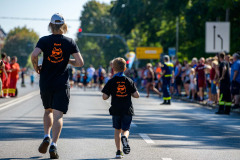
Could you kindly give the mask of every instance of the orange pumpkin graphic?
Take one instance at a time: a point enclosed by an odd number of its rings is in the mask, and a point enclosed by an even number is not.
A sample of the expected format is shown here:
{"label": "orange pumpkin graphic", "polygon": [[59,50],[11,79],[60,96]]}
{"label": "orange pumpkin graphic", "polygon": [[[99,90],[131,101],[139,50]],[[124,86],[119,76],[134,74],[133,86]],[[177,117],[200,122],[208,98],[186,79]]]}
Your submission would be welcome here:
{"label": "orange pumpkin graphic", "polygon": [[52,51],[52,55],[49,57],[52,57],[56,59],[56,60],[62,58],[62,56],[63,52],[62,52],[61,48],[58,48],[54,47]]}
{"label": "orange pumpkin graphic", "polygon": [[117,91],[117,93],[123,94],[126,93],[126,89],[125,85],[118,84]]}

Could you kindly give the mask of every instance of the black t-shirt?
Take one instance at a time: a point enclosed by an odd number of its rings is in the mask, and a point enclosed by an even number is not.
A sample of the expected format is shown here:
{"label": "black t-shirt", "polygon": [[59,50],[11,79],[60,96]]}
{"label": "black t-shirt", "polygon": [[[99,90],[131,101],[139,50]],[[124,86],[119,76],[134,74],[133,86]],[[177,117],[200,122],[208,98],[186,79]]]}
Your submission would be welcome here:
{"label": "black t-shirt", "polygon": [[229,84],[230,82],[230,78],[229,67],[229,63],[225,61],[221,62],[220,61],[219,69],[220,79],[222,76],[224,66],[225,68],[226,66],[226,71],[224,77],[223,75],[224,79],[220,82],[222,83],[226,83]]}
{"label": "black t-shirt", "polygon": [[131,98],[131,94],[136,92],[137,90],[137,89],[133,81],[129,78],[125,76],[121,77],[117,76],[115,76],[107,82],[107,83],[101,92],[106,94],[109,96],[111,95],[112,100],[111,101],[111,106],[109,110],[110,114],[113,115],[134,115],[134,110],[132,104]]}
{"label": "black t-shirt", "polygon": [[43,58],[42,69],[40,73],[40,90],[57,89],[65,88],[69,86],[68,77],[68,70],[67,66],[71,54],[80,52],[76,44],[72,39],[59,34],[60,35],[52,35],[54,34],[40,38],[36,46],[36,47],[41,49],[43,52]]}

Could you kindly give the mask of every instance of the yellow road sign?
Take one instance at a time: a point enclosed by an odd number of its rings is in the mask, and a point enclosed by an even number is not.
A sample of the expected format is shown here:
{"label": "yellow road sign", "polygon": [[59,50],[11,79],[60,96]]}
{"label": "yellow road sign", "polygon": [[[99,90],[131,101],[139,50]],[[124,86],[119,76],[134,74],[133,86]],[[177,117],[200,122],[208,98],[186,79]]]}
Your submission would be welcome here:
{"label": "yellow road sign", "polygon": [[136,49],[136,53],[137,59],[160,59],[160,54],[163,53],[163,48],[159,47],[137,47]]}

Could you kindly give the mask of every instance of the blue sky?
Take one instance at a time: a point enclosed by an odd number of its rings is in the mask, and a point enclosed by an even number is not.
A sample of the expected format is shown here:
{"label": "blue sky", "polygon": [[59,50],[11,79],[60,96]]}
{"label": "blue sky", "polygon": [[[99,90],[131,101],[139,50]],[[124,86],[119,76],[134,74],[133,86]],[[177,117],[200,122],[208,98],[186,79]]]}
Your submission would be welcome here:
{"label": "blue sky", "polygon": [[[20,26],[27,26],[27,27],[35,30],[38,34],[41,37],[49,34],[47,27],[51,17],[55,13],[61,13],[65,19],[79,19],[84,4],[91,0],[0,0],[0,17],[11,17],[34,18],[42,18],[49,19],[49,21],[36,21],[22,20],[18,20],[0,19],[0,26],[7,32],[8,32],[15,27]],[[69,21],[65,20],[69,27],[69,32],[65,35],[75,39],[75,37],[77,32],[80,25],[79,21]],[[112,0],[98,0],[99,2],[110,3]]]}

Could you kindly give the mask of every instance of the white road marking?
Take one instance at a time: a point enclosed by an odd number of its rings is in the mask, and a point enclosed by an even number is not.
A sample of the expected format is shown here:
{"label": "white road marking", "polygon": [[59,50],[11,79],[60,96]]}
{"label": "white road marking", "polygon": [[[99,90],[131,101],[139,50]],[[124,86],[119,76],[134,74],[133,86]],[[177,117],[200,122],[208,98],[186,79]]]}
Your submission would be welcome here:
{"label": "white road marking", "polygon": [[173,160],[170,158],[162,158],[162,160]]}
{"label": "white road marking", "polygon": [[2,110],[17,104],[21,102],[25,101],[37,95],[39,95],[39,90],[37,91],[35,91],[28,94],[24,96],[20,97],[17,98],[8,102],[6,102],[0,105],[0,110]]}
{"label": "white road marking", "polygon": [[132,122],[131,125],[131,127],[137,127],[137,125],[136,124]]}
{"label": "white road marking", "polygon": [[146,134],[144,134],[140,133],[139,135],[144,139],[146,143],[153,144],[155,142]]}

